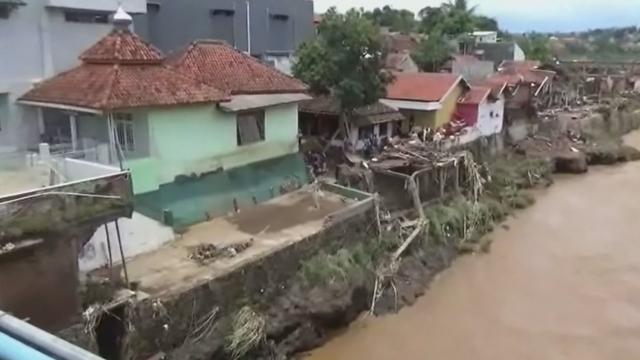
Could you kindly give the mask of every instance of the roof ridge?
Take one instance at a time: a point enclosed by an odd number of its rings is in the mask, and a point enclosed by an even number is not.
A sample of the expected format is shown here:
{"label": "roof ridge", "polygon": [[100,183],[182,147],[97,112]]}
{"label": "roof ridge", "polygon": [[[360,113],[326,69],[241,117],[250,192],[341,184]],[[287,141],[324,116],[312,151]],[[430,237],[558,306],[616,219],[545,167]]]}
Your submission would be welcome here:
{"label": "roof ridge", "polygon": [[118,76],[119,70],[120,72],[119,65],[117,64],[113,64],[113,70],[114,70],[106,88],[106,95],[100,105],[104,109],[108,103],[110,103],[111,98],[113,94],[113,90],[115,82]]}

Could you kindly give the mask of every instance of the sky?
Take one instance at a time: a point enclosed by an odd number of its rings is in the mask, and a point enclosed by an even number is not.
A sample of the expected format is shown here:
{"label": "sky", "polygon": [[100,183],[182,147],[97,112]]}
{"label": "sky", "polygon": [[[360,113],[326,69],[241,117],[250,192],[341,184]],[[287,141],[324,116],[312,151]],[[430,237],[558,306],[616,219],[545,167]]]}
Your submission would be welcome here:
{"label": "sky", "polygon": [[[640,0],[471,0],[470,4],[478,5],[477,12],[497,18],[502,28],[515,32],[537,31],[542,32],[565,31],[578,31],[596,28],[635,25],[640,27]],[[320,13],[334,5],[341,11],[354,7],[369,9],[390,5],[395,8],[406,8],[416,13],[425,6],[438,6],[443,0],[314,0],[315,11]]]}

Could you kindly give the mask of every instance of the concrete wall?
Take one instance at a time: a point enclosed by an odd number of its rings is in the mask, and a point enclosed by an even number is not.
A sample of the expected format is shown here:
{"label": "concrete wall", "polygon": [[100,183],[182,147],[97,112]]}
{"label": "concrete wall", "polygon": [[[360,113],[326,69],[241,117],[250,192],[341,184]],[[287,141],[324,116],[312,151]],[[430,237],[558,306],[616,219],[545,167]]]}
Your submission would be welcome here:
{"label": "concrete wall", "polygon": [[121,171],[119,168],[88,161],[69,158],[63,158],[55,161],[56,167],[61,174],[62,174],[66,181],[75,181],[93,178],[117,173]]}
{"label": "concrete wall", "polygon": [[[266,307],[274,303],[279,296],[286,292],[304,262],[320,252],[333,253],[342,248],[375,239],[377,231],[376,226],[371,226],[375,221],[374,200],[370,197],[327,216],[322,230],[274,253],[252,262],[229,273],[215,278],[203,284],[180,293],[158,299],[150,298],[134,304],[129,320],[134,328],[127,335],[128,351],[127,358],[138,359],[145,359],[161,351],[172,351],[177,344],[182,344],[192,325],[192,318],[200,319],[213,309],[218,308],[217,323],[223,325],[215,327],[209,339],[222,339],[228,332],[227,321],[231,315],[244,304],[260,304]],[[88,349],[95,349],[95,342],[80,330],[82,324],[78,324],[58,334],[66,340]],[[152,317],[154,305],[159,299],[167,313]],[[162,330],[166,323],[169,331]],[[244,299],[244,303],[237,300]]]}
{"label": "concrete wall", "polygon": [[237,146],[236,114],[223,112],[212,105],[190,106],[149,110],[148,115],[148,127],[150,143],[150,157],[130,160],[125,164],[132,169],[135,194],[157,190],[160,185],[173,182],[177,176],[208,173],[222,169],[226,170],[261,161],[294,153],[298,151],[297,134],[298,130],[297,119],[297,103],[270,107],[265,110],[265,141],[243,146]]}
{"label": "concrete wall", "polygon": [[[28,0],[26,6],[20,6],[12,12],[9,18],[0,20],[0,49],[3,49],[0,58],[0,93],[7,92],[9,99],[8,119],[0,132],[0,147],[7,147],[23,149],[28,145],[37,144],[39,140],[38,115],[36,109],[15,105],[16,99],[32,87],[34,83],[77,65],[79,54],[113,29],[111,24],[95,24],[66,22],[63,8],[53,6],[66,6],[64,7],[115,11],[118,3],[114,0],[87,1],[71,0]],[[128,0],[122,3],[126,10],[139,10],[143,0]]]}
{"label": "concrete wall", "polygon": [[[173,229],[158,222],[139,213],[134,212],[131,219],[123,218],[119,220],[118,224],[120,231],[125,259],[144,253],[156,250],[166,243],[175,240],[175,235]],[[114,264],[121,263],[120,251],[117,240],[117,233],[115,223],[110,223],[96,229],[89,242],[86,243],[80,253],[78,260],[79,268],[80,272],[87,272],[105,266],[109,263],[108,250],[108,245],[105,227],[108,229],[112,255]]]}
{"label": "concrete wall", "polygon": [[[147,14],[134,17],[137,31],[161,49],[167,51],[179,48],[196,39],[221,38],[244,52],[250,50],[251,54],[260,55],[271,52],[292,52],[303,42],[308,40],[314,36],[313,19],[313,2],[309,0],[159,0],[153,2],[158,5],[149,5]],[[249,26],[247,26],[247,8],[249,8]],[[249,31],[251,35],[250,40],[247,35]]]}

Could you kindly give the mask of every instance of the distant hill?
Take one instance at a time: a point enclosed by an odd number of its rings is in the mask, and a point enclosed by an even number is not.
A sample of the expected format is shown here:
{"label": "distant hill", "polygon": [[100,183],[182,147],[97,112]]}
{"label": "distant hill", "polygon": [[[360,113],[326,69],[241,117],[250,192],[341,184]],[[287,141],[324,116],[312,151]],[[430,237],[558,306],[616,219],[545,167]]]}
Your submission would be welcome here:
{"label": "distant hill", "polygon": [[596,29],[583,32],[561,33],[550,34],[549,42],[552,52],[561,59],[576,60],[628,61],[640,61],[640,28],[633,26],[632,27]]}

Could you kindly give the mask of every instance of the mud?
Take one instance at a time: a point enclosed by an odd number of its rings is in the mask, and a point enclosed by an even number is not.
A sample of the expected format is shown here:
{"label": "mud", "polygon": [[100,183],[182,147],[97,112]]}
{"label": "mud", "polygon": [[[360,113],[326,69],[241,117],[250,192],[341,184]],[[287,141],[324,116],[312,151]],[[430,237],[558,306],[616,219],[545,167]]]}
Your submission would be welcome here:
{"label": "mud", "polygon": [[[489,236],[494,240],[490,255],[464,256],[434,281],[428,293],[417,301],[414,306],[405,308],[395,315],[379,317],[363,317],[325,346],[313,352],[309,358],[313,360],[366,359],[490,359],[640,359],[640,288],[635,280],[640,276],[640,244],[637,240],[640,224],[636,219],[640,206],[635,197],[640,181],[640,163],[633,162],[609,167],[595,167],[586,176],[560,176],[553,187],[538,194],[536,206],[519,213]],[[627,144],[640,146],[640,131],[626,136]]]}

